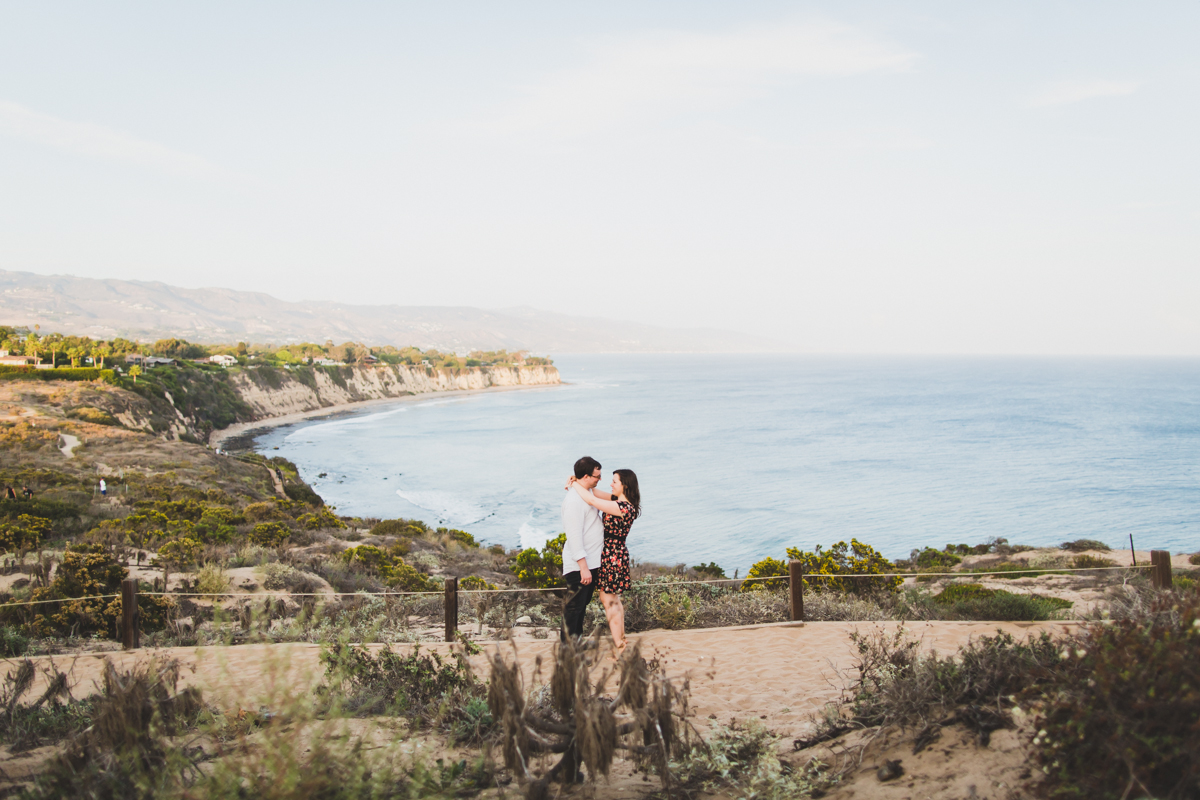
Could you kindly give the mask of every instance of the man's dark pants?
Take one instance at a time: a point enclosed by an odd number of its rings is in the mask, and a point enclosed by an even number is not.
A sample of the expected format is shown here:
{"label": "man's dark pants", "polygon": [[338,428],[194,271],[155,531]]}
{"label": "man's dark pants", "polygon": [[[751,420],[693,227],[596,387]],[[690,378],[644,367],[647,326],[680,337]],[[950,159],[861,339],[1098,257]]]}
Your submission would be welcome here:
{"label": "man's dark pants", "polygon": [[592,569],[592,581],[585,585],[581,583],[581,571],[568,572],[563,576],[567,586],[567,592],[563,615],[565,633],[574,636],[582,636],[586,612],[588,605],[591,601],[595,590],[597,571]]}

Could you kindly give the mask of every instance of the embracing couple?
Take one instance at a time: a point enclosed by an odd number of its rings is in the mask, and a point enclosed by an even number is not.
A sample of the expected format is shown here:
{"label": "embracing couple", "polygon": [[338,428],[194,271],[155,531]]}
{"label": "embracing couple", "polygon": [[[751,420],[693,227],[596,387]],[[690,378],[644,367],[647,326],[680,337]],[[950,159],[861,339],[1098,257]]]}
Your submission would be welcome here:
{"label": "embracing couple", "polygon": [[622,593],[631,586],[630,559],[626,544],[626,538],[634,521],[640,514],[640,495],[636,476],[630,469],[613,470],[610,488],[607,492],[596,488],[601,479],[601,464],[586,455],[574,464],[574,476],[568,479],[566,496],[562,505],[562,519],[566,535],[563,553],[563,576],[568,588],[564,609],[563,636],[582,637],[586,610],[597,588],[611,632],[617,658],[626,647]]}

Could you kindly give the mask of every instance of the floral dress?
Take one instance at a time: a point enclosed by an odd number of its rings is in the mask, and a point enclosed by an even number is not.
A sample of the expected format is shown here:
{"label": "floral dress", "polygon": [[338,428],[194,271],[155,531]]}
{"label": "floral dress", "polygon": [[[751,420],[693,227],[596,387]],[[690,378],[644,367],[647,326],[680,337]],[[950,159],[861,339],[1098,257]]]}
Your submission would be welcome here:
{"label": "floral dress", "polygon": [[626,513],[622,516],[603,514],[604,541],[601,558],[600,574],[598,584],[600,591],[611,594],[618,594],[630,588],[631,582],[629,553],[626,546],[626,539],[637,514],[630,503],[618,500],[618,506]]}

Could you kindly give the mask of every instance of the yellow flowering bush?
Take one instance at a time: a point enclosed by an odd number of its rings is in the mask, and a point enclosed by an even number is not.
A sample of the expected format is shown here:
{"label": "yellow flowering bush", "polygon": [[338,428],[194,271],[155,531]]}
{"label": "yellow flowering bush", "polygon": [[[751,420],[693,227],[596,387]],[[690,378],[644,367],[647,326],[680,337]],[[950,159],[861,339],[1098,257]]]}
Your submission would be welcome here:
{"label": "yellow flowering bush", "polygon": [[787,552],[789,559],[801,561],[805,575],[823,575],[831,577],[804,580],[806,590],[832,590],[862,595],[880,591],[897,592],[902,582],[901,577],[838,577],[852,575],[877,575],[895,571],[895,566],[871,546],[852,539],[850,544],[840,541],[825,551],[821,545],[817,545],[814,551],[804,551],[790,547]]}

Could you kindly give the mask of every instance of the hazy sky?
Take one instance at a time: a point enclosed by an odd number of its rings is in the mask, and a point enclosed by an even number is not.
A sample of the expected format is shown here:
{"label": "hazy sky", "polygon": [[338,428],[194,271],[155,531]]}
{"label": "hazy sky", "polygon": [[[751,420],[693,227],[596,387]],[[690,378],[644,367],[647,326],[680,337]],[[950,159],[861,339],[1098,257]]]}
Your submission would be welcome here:
{"label": "hazy sky", "polygon": [[703,325],[763,334],[817,352],[1100,353],[1200,353],[1200,3],[855,3],[851,2],[357,3],[0,3],[0,268],[266,291],[283,298],[497,307],[516,305],[677,326]]}

